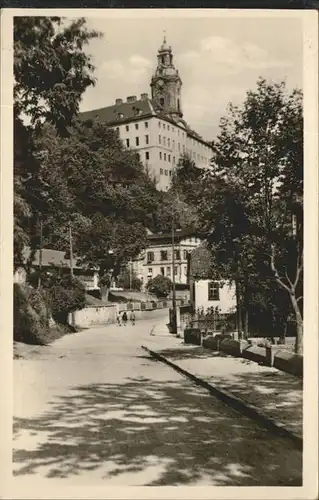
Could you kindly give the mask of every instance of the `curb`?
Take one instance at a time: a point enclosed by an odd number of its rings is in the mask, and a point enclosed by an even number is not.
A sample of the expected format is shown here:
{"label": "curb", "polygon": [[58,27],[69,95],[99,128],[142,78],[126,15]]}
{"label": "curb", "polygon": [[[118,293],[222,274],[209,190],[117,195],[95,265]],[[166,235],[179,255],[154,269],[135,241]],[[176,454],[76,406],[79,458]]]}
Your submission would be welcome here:
{"label": "curb", "polygon": [[298,450],[303,451],[303,439],[286,429],[283,424],[264,415],[258,409],[252,405],[227,392],[226,390],[222,390],[214,386],[177,365],[158,353],[144,346],[140,346],[154,358],[166,364],[183,375],[190,379],[198,385],[206,389],[214,396],[232,408],[238,411],[244,415],[256,421],[270,431],[282,437],[290,439],[294,444]]}

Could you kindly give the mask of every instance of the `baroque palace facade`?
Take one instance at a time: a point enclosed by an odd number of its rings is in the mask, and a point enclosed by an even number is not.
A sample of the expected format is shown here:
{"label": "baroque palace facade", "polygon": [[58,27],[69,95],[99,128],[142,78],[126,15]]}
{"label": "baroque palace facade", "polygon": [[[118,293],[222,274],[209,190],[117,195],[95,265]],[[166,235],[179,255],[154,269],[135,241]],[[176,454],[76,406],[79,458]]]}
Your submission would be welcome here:
{"label": "baroque palace facade", "polygon": [[[158,190],[165,190],[169,188],[173,171],[181,156],[187,154],[199,168],[208,168],[212,152],[211,145],[192,129],[183,118],[181,93],[182,83],[178,70],[174,67],[172,50],[164,38],[163,42],[158,51],[157,58],[157,66],[151,80],[151,99],[146,92],[141,94],[139,99],[135,96],[127,97],[125,101],[121,98],[117,98],[114,105],[82,113],[80,118],[84,120],[98,118],[117,131],[124,145],[138,153],[142,162],[156,181]],[[174,270],[172,264],[171,235],[160,234],[156,235],[148,234],[148,246],[143,253],[130,264],[138,277],[142,279],[144,288],[149,279],[159,274],[172,278],[174,273],[176,284],[187,285],[187,254],[199,245],[200,241],[192,235],[185,235],[176,233],[177,246],[175,252],[175,265]]]}
{"label": "baroque palace facade", "polygon": [[141,161],[156,180],[158,189],[166,191],[169,187],[173,170],[182,155],[186,154],[200,167],[204,168],[209,166],[211,154],[211,145],[192,129],[183,118],[181,93],[182,83],[178,70],[174,67],[172,50],[164,39],[157,56],[158,61],[156,69],[151,79],[151,99],[146,92],[142,94],[139,99],[135,96],[126,97],[126,101],[118,97],[114,105],[86,112],[81,113],[81,120],[92,119],[97,117],[116,130],[125,146],[139,153]]}

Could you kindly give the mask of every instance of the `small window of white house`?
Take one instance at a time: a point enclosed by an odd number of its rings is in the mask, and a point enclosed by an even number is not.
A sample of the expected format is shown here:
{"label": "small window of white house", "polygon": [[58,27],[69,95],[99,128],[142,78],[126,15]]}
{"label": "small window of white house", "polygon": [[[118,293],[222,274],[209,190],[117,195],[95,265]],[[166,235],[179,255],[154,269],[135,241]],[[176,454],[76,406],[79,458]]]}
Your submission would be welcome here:
{"label": "small window of white house", "polygon": [[219,283],[217,282],[209,282],[208,285],[208,300],[213,301],[219,301],[220,299],[219,288]]}
{"label": "small window of white house", "polygon": [[149,151],[145,152],[145,159],[148,160],[149,160],[150,156],[149,157],[149,152],[147,152]]}
{"label": "small window of white house", "polygon": [[127,133],[129,130],[129,126],[127,124],[126,127],[125,126]]}

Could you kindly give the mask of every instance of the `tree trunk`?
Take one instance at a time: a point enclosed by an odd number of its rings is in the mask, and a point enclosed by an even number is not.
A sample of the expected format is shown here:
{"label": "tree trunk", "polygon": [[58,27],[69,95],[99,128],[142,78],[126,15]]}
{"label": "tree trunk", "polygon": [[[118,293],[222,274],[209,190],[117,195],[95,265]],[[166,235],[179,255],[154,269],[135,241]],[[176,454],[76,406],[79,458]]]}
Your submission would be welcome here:
{"label": "tree trunk", "polygon": [[247,339],[249,334],[249,327],[248,329],[249,321],[249,317],[248,310],[249,309],[245,308],[244,313],[244,338]]}
{"label": "tree trunk", "polygon": [[101,301],[105,303],[109,302],[108,301],[109,294],[110,288],[105,286],[101,286],[100,289]]}
{"label": "tree trunk", "polygon": [[296,323],[297,328],[296,329],[296,338],[295,342],[294,351],[297,354],[302,354],[303,346],[303,322],[301,314],[295,294],[291,293],[290,296],[291,301],[294,312],[295,313]]}
{"label": "tree trunk", "polygon": [[241,339],[242,337],[242,311],[240,293],[240,286],[238,280],[236,280],[236,299],[237,319],[237,324],[238,338]]}

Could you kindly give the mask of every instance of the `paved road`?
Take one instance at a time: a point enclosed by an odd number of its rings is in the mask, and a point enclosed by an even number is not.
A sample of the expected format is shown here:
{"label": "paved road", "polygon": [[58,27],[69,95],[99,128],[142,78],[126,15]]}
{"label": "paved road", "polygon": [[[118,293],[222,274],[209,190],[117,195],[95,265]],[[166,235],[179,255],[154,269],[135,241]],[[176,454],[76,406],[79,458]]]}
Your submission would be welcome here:
{"label": "paved road", "polygon": [[301,480],[301,453],[293,448],[289,441],[273,436],[250,420],[231,410],[167,366],[148,358],[140,346],[168,342],[160,328],[155,329],[155,336],[150,337],[149,332],[154,324],[164,324],[163,318],[141,321],[134,326],[96,328],[62,338],[52,346],[44,349],[31,360],[15,360],[14,443],[14,468],[15,482],[31,481],[35,488],[37,480],[54,480],[74,484],[95,484],[101,480],[108,485],[175,485],[254,486],[299,485]]}

